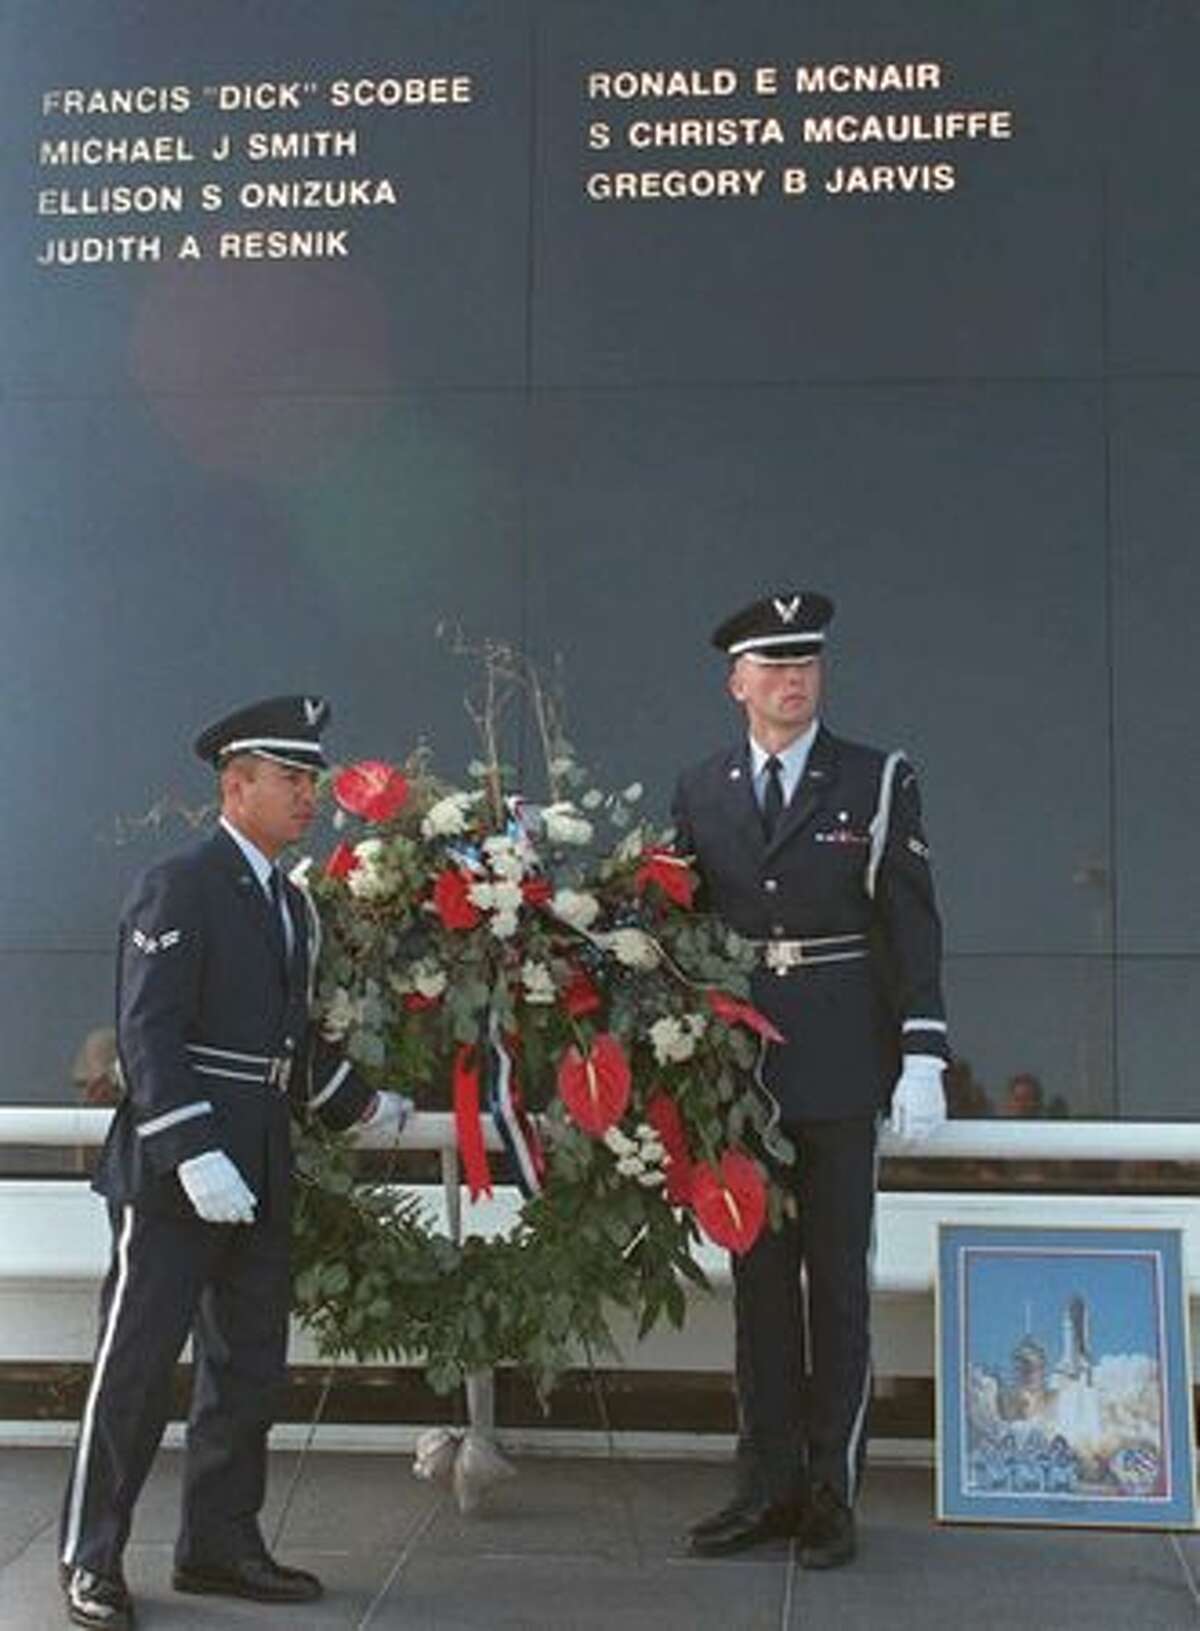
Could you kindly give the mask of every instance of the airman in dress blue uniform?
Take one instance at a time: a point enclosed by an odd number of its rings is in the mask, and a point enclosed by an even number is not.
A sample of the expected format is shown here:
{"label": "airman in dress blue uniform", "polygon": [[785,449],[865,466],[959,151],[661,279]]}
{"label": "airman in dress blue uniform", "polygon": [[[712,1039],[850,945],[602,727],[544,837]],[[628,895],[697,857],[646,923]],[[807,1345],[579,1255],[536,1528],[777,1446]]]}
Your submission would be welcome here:
{"label": "airman in dress blue uniform", "polygon": [[174,1581],[178,1590],[290,1603],[321,1595],[316,1576],[280,1565],[268,1554],[257,1521],[265,1490],[267,1436],[284,1382],[289,1299],[290,1115],[314,1113],[333,1130],[360,1120],[399,1131],[408,1103],[397,1094],[377,1093],[310,1026],[314,933],[305,896],[274,865],[279,852],[302,835],[312,818],[328,705],[319,698],[285,695],[242,708],[202,732],[195,749],[220,775],[220,825],[205,839],[149,868],[135,883],[123,909],[118,944],[117,1037],[126,1095],[116,1112],[93,1185],[109,1202],[114,1252],[101,1296],[99,1341],[63,1511],[60,1572],[71,1623],[124,1631],[134,1615],[121,1565],[135,1504],[169,1417],[173,1368],[190,1334],[194,1372]]}
{"label": "airman in dress blue uniform", "polygon": [[728,687],[747,718],[747,736],[679,777],[674,806],[678,845],[697,860],[705,905],[760,948],[753,997],[787,1039],[770,1050],[764,1077],[798,1157],[789,1174],[798,1214],[734,1261],[737,1390],[739,1411],[738,1480],[732,1501],[690,1531],[690,1548],[699,1556],[734,1552],[775,1536],[798,1536],[802,1564],[819,1569],[847,1563],[857,1550],[853,1512],[864,1458],[870,1385],[869,1278],[878,1118],[889,1106],[900,1137],[923,1137],[943,1121],[947,1032],[941,988],[941,935],[914,771],[904,756],[836,738],[819,720],[823,648],[834,605],[824,594],[787,592],[757,601],[723,622],[711,638],[730,660]]}

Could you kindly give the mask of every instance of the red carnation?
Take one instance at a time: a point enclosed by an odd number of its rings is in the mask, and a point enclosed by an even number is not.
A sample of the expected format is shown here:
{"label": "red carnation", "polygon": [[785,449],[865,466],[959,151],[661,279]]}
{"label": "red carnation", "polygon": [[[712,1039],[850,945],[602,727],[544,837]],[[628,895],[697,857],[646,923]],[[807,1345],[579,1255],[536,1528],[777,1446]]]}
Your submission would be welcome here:
{"label": "red carnation", "polygon": [[562,995],[563,1005],[570,1016],[577,1019],[598,1011],[602,1005],[601,995],[594,983],[584,970],[575,967],[571,973]]}
{"label": "red carnation", "polygon": [[711,987],[705,994],[710,1008],[716,1016],[729,1025],[741,1023],[759,1036],[776,1043],[782,1043],[787,1040],[769,1018],[751,1004],[736,998],[727,993]]}
{"label": "red carnation", "polygon": [[408,794],[408,783],[403,774],[385,762],[365,759],[345,768],[334,778],[333,789],[336,800],[342,808],[372,823],[391,820],[405,804]]}
{"label": "red carnation", "polygon": [[646,1119],[657,1133],[666,1152],[664,1165],[665,1183],[665,1196],[668,1202],[675,1205],[690,1204],[692,1196],[692,1165],[683,1121],[676,1102],[664,1092],[657,1092],[646,1105]]}
{"label": "red carnation", "polygon": [[404,995],[403,1000],[403,1007],[410,1012],[418,1012],[436,1006],[440,998],[426,995],[415,990]]}
{"label": "red carnation", "polygon": [[646,852],[646,858],[635,874],[634,883],[637,890],[642,893],[652,884],[656,885],[666,897],[685,909],[691,908],[698,881],[687,860],[668,849],[656,848]]}
{"label": "red carnation", "polygon": [[344,878],[359,866],[359,859],[352,848],[346,842],[339,842],[328,858],[324,869],[327,876],[337,879]]}
{"label": "red carnation", "polygon": [[554,887],[547,879],[536,877],[523,880],[521,887],[523,900],[528,905],[535,908],[545,905],[553,898]]}
{"label": "red carnation", "polygon": [[583,1055],[575,1045],[568,1049],[560,1063],[557,1080],[558,1092],[568,1112],[583,1131],[594,1137],[600,1137],[620,1120],[628,1105],[631,1091],[631,1075],[628,1062],[618,1041],[606,1032],[594,1038],[587,1052]]}
{"label": "red carnation", "polygon": [[702,1230],[717,1244],[737,1253],[748,1251],[762,1231],[766,1216],[766,1187],[760,1168],[751,1158],[737,1151],[727,1151],[716,1168],[707,1163],[696,1164],[692,1172],[692,1207]]}
{"label": "red carnation", "polygon": [[468,892],[473,881],[469,874],[457,869],[445,869],[437,877],[433,890],[433,903],[444,927],[449,930],[468,930],[477,926],[481,918],[480,911],[469,898]]}

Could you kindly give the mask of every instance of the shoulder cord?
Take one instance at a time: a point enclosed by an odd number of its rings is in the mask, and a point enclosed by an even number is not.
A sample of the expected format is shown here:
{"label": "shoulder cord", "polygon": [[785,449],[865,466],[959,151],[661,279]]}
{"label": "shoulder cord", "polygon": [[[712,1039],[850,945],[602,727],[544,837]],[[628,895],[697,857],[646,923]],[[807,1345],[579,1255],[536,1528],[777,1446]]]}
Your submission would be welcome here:
{"label": "shoulder cord", "polygon": [[869,827],[871,845],[865,880],[865,890],[868,897],[874,899],[878,871],[881,863],[888,836],[895,776],[899,767],[907,757],[901,749],[888,754],[881,776],[878,803]]}
{"label": "shoulder cord", "polygon": [[320,916],[306,880],[302,877],[289,879],[300,891],[305,905],[308,929],[307,999],[310,1012],[315,1001],[318,965],[322,939],[322,928]]}

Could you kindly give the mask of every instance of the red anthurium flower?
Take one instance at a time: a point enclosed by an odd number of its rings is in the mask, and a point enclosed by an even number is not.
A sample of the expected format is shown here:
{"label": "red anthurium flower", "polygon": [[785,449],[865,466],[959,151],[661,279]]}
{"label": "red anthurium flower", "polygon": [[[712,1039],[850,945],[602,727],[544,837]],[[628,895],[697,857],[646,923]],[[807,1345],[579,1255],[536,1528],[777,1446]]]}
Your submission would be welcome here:
{"label": "red anthurium flower", "polygon": [[698,881],[686,859],[667,849],[657,848],[646,851],[646,858],[635,874],[635,888],[643,893],[651,883],[657,886],[669,899],[686,909],[691,908]]}
{"label": "red anthurium flower", "polygon": [[350,845],[340,841],[330,855],[325,865],[325,874],[332,878],[343,878],[358,868],[359,860]]}
{"label": "red anthurium flower", "polygon": [[371,822],[381,822],[393,818],[403,806],[408,796],[408,782],[399,771],[382,761],[363,760],[342,770],[334,778],[333,789],[336,800],[344,809]]}
{"label": "red anthurium flower", "polygon": [[594,1038],[587,1052],[582,1055],[575,1045],[568,1049],[560,1063],[557,1080],[558,1092],[573,1120],[590,1136],[599,1137],[620,1120],[629,1103],[631,1088],[630,1068],[619,1042],[606,1032]]}
{"label": "red anthurium flower", "polygon": [[457,869],[447,868],[438,875],[433,890],[433,903],[444,927],[449,930],[468,930],[477,926],[481,918],[480,910],[469,900],[468,891],[473,881],[469,874]]}
{"label": "red anthurium flower", "polygon": [[547,879],[534,877],[524,880],[521,885],[523,900],[532,907],[539,907],[545,905],[552,899],[554,892],[554,887]]}
{"label": "red anthurium flower", "polygon": [[770,1020],[767,1016],[752,1005],[715,988],[710,988],[705,994],[712,1013],[729,1025],[741,1023],[758,1035],[772,1042],[783,1043],[787,1039]]}
{"label": "red anthurium flower", "polygon": [[690,1204],[692,1196],[692,1178],[693,1170],[684,1125],[676,1101],[663,1092],[658,1092],[647,1102],[646,1119],[658,1134],[666,1152],[664,1165],[665,1183],[665,1197],[670,1204],[681,1205]]}
{"label": "red anthurium flower", "polygon": [[692,1208],[702,1229],[716,1243],[736,1253],[747,1252],[759,1236],[766,1219],[766,1186],[758,1165],[744,1154],[733,1150],[725,1152],[716,1168],[705,1162],[692,1168]]}
{"label": "red anthurium flower", "polygon": [[576,967],[572,972],[564,989],[562,999],[567,1012],[572,1018],[579,1018],[598,1011],[602,1005],[602,998],[597,988],[585,971]]}

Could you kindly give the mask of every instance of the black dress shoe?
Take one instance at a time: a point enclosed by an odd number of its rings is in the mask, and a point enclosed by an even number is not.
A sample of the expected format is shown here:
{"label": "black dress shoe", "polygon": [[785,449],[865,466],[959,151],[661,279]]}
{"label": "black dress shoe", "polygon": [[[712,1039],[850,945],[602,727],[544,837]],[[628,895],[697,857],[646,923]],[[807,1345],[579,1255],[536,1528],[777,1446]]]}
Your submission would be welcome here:
{"label": "black dress shoe", "polygon": [[799,1532],[802,1510],[798,1504],[789,1502],[770,1503],[761,1501],[742,1500],[731,1503],[729,1507],[693,1528],[689,1535],[688,1550],[695,1556],[720,1556],[735,1553],[773,1539],[794,1536]]}
{"label": "black dress shoe", "polygon": [[267,1554],[251,1556],[233,1563],[175,1565],[172,1583],[176,1591],[192,1594],[229,1596],[267,1603],[295,1603],[315,1600],[323,1595],[320,1579],[308,1572],[279,1565]]}
{"label": "black dress shoe", "polygon": [[68,1567],[64,1588],[68,1618],[72,1624],[83,1627],[101,1628],[105,1631],[130,1631],[134,1624],[133,1605],[125,1583],[119,1576],[104,1575],[79,1567]]}
{"label": "black dress shoe", "polygon": [[835,1568],[849,1563],[857,1553],[854,1513],[833,1491],[823,1487],[816,1494],[801,1536],[800,1561],[803,1568],[816,1569]]}
{"label": "black dress shoe", "polygon": [[723,1507],[689,1525],[687,1533],[691,1537],[699,1537],[727,1527],[749,1508],[758,1504],[755,1497],[736,1493]]}

